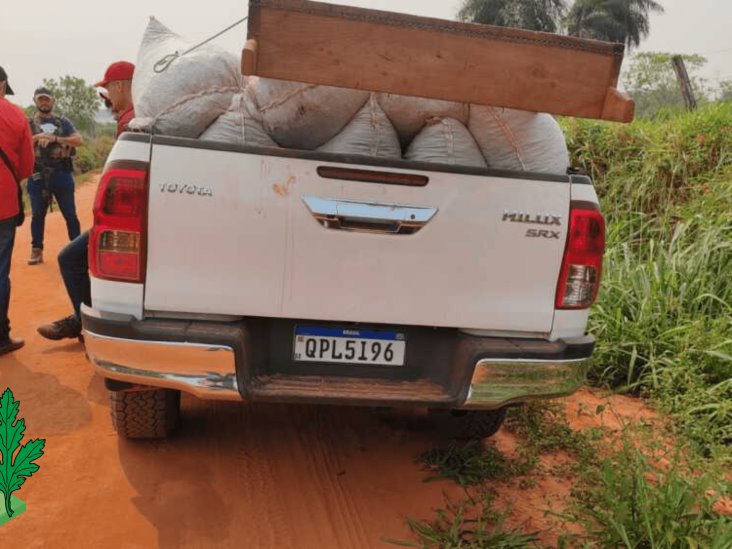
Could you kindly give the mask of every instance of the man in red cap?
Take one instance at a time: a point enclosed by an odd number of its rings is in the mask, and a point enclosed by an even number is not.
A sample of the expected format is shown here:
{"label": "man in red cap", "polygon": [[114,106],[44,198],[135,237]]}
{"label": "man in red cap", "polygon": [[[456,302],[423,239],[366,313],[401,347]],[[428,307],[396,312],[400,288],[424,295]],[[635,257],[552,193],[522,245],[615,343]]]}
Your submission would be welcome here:
{"label": "man in red cap", "polygon": [[[61,250],[58,260],[62,277],[74,310],[71,315],[39,327],[38,332],[47,339],[56,340],[81,337],[80,304],[91,304],[90,280],[88,272],[88,245],[89,231],[85,231]],[[117,137],[126,129],[127,125],[134,117],[131,89],[134,67],[132,63],[122,61],[113,63],[107,68],[103,80],[95,84],[95,87],[103,88],[105,92],[99,94],[111,110],[117,123]]]}
{"label": "man in red cap", "polygon": [[10,292],[10,266],[17,224],[22,223],[22,196],[19,190],[20,181],[32,176],[34,163],[34,151],[30,129],[24,111],[5,99],[5,95],[12,95],[13,91],[8,82],[8,78],[4,69],[0,66],[0,355],[15,351],[24,345],[23,340],[11,338],[8,311]]}
{"label": "man in red cap", "polygon": [[95,84],[95,87],[104,88],[106,91],[105,97],[112,103],[111,110],[116,113],[117,119],[117,135],[121,134],[126,128],[128,124],[134,117],[134,113],[131,88],[134,71],[134,64],[124,61],[118,61],[110,65],[106,71],[103,80]]}

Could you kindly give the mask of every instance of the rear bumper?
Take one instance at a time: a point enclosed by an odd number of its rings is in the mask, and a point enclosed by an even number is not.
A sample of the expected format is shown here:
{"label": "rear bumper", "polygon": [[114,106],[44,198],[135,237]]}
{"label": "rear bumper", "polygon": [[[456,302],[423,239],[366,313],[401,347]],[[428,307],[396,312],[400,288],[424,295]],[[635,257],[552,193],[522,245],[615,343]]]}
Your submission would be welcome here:
{"label": "rear bumper", "polygon": [[534,398],[548,398],[571,394],[584,383],[587,360],[594,350],[594,338],[590,335],[575,339],[554,341],[478,337],[460,333],[456,330],[435,330],[409,327],[413,350],[408,360],[411,366],[402,370],[313,365],[304,370],[289,363],[286,339],[294,322],[254,319],[238,322],[167,320],[137,320],[130,316],[102,312],[83,306],[82,319],[87,355],[96,371],[106,378],[125,383],[177,389],[204,399],[326,403],[365,405],[421,405],[450,408],[493,409]]}
{"label": "rear bumper", "polygon": [[468,409],[489,409],[508,404],[540,398],[551,398],[569,395],[576,391],[585,381],[586,369],[586,360],[570,361],[533,361],[483,359],[476,364],[468,395],[462,407]]}

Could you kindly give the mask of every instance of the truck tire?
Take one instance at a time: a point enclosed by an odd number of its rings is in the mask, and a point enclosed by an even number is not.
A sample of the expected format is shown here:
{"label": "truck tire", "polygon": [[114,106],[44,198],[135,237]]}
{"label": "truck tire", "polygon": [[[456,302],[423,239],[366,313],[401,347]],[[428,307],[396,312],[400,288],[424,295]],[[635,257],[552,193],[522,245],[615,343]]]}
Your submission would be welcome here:
{"label": "truck tire", "polygon": [[165,438],[171,434],[177,424],[180,412],[180,391],[165,389],[151,389],[149,390],[121,391],[109,391],[111,419],[114,427],[119,436],[131,439],[160,439]]}
{"label": "truck tire", "polygon": [[457,440],[482,440],[495,434],[501,427],[506,417],[507,407],[494,410],[444,410],[436,411],[438,428],[444,435]]}

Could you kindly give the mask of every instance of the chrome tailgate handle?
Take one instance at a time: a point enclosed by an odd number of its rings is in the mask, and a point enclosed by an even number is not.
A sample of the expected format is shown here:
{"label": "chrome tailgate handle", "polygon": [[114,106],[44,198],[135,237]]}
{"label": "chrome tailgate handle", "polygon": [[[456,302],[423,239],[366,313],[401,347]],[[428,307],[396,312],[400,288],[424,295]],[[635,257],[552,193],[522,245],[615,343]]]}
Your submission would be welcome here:
{"label": "chrome tailgate handle", "polygon": [[302,198],[312,215],[320,224],[329,229],[386,234],[414,234],[424,226],[437,213],[437,208],[432,208],[402,205],[340,200],[309,196],[303,196]]}

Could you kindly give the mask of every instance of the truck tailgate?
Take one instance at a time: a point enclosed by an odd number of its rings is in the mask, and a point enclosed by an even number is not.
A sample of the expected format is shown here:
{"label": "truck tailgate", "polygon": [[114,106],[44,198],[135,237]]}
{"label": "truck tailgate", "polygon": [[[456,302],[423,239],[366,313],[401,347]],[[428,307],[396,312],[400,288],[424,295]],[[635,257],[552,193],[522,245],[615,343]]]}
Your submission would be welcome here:
{"label": "truck tailgate", "polygon": [[[151,160],[147,268],[144,304],[146,311],[298,318],[513,331],[550,332],[553,318],[555,290],[566,239],[570,191],[569,181],[429,171],[348,164],[294,156],[276,156],[203,148],[183,148],[162,140],[154,145]],[[319,168],[340,168],[427,176],[428,184],[417,186],[348,180],[320,172]]]}

